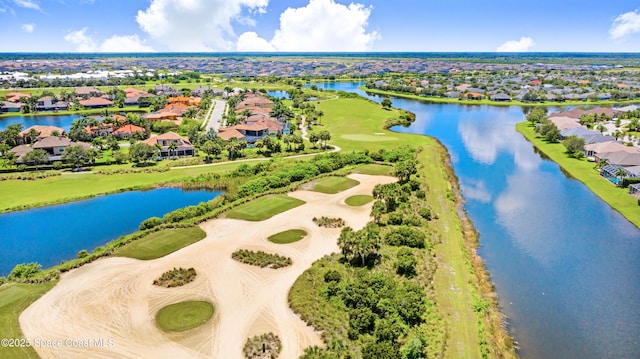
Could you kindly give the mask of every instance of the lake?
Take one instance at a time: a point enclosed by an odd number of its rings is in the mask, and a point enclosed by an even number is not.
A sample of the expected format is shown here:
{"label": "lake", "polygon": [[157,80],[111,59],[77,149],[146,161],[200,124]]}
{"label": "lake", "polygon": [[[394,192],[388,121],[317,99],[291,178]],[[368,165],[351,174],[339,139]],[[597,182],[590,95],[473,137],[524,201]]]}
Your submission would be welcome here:
{"label": "lake", "polygon": [[[452,104],[432,104],[393,97],[393,106],[416,113],[416,122],[407,128],[397,127],[394,131],[429,135],[437,138],[447,147],[466,202],[465,208],[480,234],[481,247],[479,251],[495,283],[502,311],[507,315],[510,333],[520,345],[519,354],[524,358],[636,358],[640,350],[640,231],[578,181],[565,176],[558,165],[541,157],[527,140],[515,131],[515,124],[525,119],[521,107],[467,106]],[[359,92],[357,83],[316,84],[328,89]],[[379,97],[369,97],[379,102]]]}
{"label": "lake", "polygon": [[37,125],[54,126],[63,128],[67,133],[69,130],[72,122],[81,117],[77,115],[35,115],[33,116],[22,116],[0,117],[0,130],[4,130],[9,125],[16,123],[21,123],[24,129]]}
{"label": "lake", "polygon": [[38,262],[45,268],[58,264],[62,261],[76,258],[78,252],[83,249],[90,251],[119,237],[136,231],[141,222],[150,217],[155,216],[161,217],[165,214],[176,209],[208,201],[222,193],[202,190],[188,191],[176,188],[162,188],[145,191],[126,192],[96,197],[91,199],[29,210],[0,214],[0,241],[2,248],[0,255],[0,276],[6,276],[17,263]]}
{"label": "lake", "polygon": [[276,91],[267,91],[267,95],[281,99],[290,99],[289,93],[286,91],[278,90],[274,90]]}

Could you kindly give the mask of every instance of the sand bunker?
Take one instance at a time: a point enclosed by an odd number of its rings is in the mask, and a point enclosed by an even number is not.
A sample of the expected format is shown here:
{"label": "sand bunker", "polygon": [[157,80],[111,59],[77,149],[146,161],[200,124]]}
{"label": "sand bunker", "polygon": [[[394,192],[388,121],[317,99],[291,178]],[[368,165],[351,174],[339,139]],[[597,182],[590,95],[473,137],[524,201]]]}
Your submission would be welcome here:
{"label": "sand bunker", "polygon": [[[205,239],[162,258],[146,261],[115,257],[96,261],[66,274],[54,288],[24,311],[19,319],[25,337],[29,338],[42,358],[114,358],[242,358],[242,347],[248,337],[272,331],[281,338],[283,347],[280,358],[298,358],[307,346],[322,345],[321,337],[290,310],[287,299],[289,290],[297,278],[319,258],[338,251],[337,240],[340,229],[321,228],[312,222],[313,217],[342,217],[348,226],[360,230],[369,220],[371,203],[361,207],[349,207],[343,201],[348,197],[359,194],[371,194],[375,184],[393,182],[395,178],[380,176],[350,175],[361,183],[357,186],[334,195],[303,191],[293,192],[291,196],[304,200],[305,204],[261,222],[221,219],[205,222],[200,226],[208,233]],[[155,323],[155,315],[161,307],[186,300],[207,300],[215,304],[214,318],[201,327],[181,333],[164,333]],[[258,268],[231,260],[231,253],[239,249],[261,250],[293,258],[293,266],[275,270]],[[199,274],[193,282],[177,288],[160,288],[151,283],[164,272],[174,267],[194,267]],[[291,244],[273,244],[266,237],[289,229],[304,229],[309,235],[302,240]]]}

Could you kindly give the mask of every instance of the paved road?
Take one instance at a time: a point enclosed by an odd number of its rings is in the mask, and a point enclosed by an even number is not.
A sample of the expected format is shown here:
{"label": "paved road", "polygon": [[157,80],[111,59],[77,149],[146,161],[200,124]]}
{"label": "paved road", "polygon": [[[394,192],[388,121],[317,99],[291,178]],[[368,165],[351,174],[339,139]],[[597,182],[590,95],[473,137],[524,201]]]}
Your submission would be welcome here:
{"label": "paved road", "polygon": [[212,110],[209,111],[208,117],[208,121],[206,122],[206,126],[205,130],[207,131],[212,128],[217,132],[221,125],[223,115],[226,103],[225,101],[214,99],[212,102],[214,106]]}

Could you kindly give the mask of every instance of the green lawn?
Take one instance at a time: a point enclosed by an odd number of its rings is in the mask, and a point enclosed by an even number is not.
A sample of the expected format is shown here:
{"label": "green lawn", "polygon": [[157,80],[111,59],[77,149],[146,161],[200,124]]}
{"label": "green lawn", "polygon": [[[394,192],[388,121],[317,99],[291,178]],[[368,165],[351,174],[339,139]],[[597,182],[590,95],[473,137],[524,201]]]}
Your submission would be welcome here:
{"label": "green lawn", "polygon": [[204,324],[210,320],[214,312],[214,308],[211,303],[203,301],[190,301],[172,304],[161,309],[156,316],[156,322],[161,329],[168,332],[180,332],[195,328]]}
{"label": "green lawn", "polygon": [[388,176],[392,174],[393,168],[392,166],[374,164],[361,165],[352,172],[357,173],[371,175],[381,175]]}
{"label": "green lawn", "polygon": [[[0,339],[17,339],[23,337],[19,324],[19,316],[22,311],[52,288],[57,282],[50,282],[41,284],[8,284],[0,287]],[[9,359],[18,358],[38,358],[38,356],[33,348],[8,347],[0,346],[0,358],[5,358]]]}
{"label": "green lawn", "polygon": [[275,215],[299,206],[305,203],[304,201],[291,197],[285,194],[279,194],[275,195],[269,195],[262,197],[234,208],[227,213],[227,217],[230,218],[252,221],[260,221],[268,219]]}
{"label": "green lawn", "polygon": [[384,124],[387,119],[396,118],[402,113],[398,110],[382,110],[381,105],[373,102],[360,99],[323,100],[316,106],[318,110],[322,110],[325,115],[322,121],[323,125],[313,127],[313,131],[329,130],[333,138],[327,143],[339,146],[344,152],[361,151],[366,148],[370,151],[376,151],[380,149],[385,149],[389,150],[403,145],[420,146],[426,141],[424,136],[408,134],[402,134],[383,129]]}
{"label": "green lawn", "polygon": [[358,185],[360,183],[357,181],[349,178],[343,177],[323,177],[313,182],[313,186],[312,190],[318,192],[329,194],[334,194],[340,192]]}
{"label": "green lawn", "polygon": [[307,236],[307,232],[303,230],[298,229],[294,229],[275,234],[268,237],[268,240],[274,243],[279,244],[287,244],[296,242],[302,239]]}
{"label": "green lawn", "polygon": [[147,260],[159,258],[176,251],[200,240],[206,237],[206,233],[198,227],[167,229],[152,233],[142,238],[132,242],[118,249],[116,255],[119,256],[134,258],[142,260]]}
{"label": "green lawn", "polygon": [[523,122],[516,125],[516,129],[528,139],[537,148],[552,160],[557,163],[572,176],[582,182],[592,191],[612,207],[618,211],[633,224],[640,228],[640,208],[636,199],[628,193],[628,189],[619,188],[600,175],[598,171],[594,169],[595,164],[585,159],[578,159],[567,157],[565,147],[560,143],[549,143],[536,135],[531,125],[527,122]]}
{"label": "green lawn", "polygon": [[346,198],[345,203],[350,206],[362,206],[372,201],[373,201],[373,197],[368,195],[355,195],[350,197]]}

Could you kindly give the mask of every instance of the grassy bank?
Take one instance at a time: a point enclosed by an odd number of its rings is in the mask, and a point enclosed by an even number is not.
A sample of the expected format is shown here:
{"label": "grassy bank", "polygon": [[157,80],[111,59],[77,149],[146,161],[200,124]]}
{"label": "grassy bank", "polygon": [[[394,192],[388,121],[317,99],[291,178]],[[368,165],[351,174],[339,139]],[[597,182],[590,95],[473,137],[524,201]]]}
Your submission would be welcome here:
{"label": "grassy bank", "polygon": [[145,260],[160,258],[198,241],[206,237],[206,233],[199,227],[192,227],[188,228],[183,228],[167,229],[152,233],[140,239],[127,244],[119,248],[115,254],[117,256],[121,256]]}
{"label": "grassy bank", "polygon": [[371,89],[361,85],[360,89],[370,93],[387,96],[391,96],[418,100],[433,103],[452,104],[475,105],[510,106],[520,106],[531,107],[542,106],[546,107],[553,106],[606,106],[632,104],[637,103],[639,100],[611,101],[612,100],[590,101],[568,101],[558,102],[554,101],[534,102],[525,102],[516,100],[508,101],[493,101],[489,99],[475,100],[452,98],[446,98],[430,96],[422,96],[414,94],[381,90],[377,89]]}
{"label": "grassy bank", "polygon": [[[55,286],[56,282],[50,282],[39,284],[10,284],[0,287],[0,338],[13,339],[23,338],[19,323],[19,315],[31,304]],[[15,358],[39,358],[34,349],[30,347],[11,347],[2,345],[0,348],[0,358],[12,359]]]}
{"label": "grassy bank", "polygon": [[251,161],[215,164],[197,167],[185,167],[173,168],[169,171],[165,172],[137,173],[126,173],[111,175],[103,175],[88,173],[69,174],[32,181],[16,180],[7,180],[2,182],[3,194],[0,198],[0,213],[15,210],[25,209],[89,198],[99,195],[114,193],[130,190],[147,189],[159,184],[176,182],[183,178],[192,177],[208,173],[219,173],[235,169],[243,164],[254,164],[262,161],[260,159]]}
{"label": "grassy bank", "polygon": [[628,193],[628,189],[619,188],[600,175],[598,171],[594,169],[595,164],[583,158],[579,159],[571,158],[567,156],[565,147],[560,143],[550,143],[539,137],[538,137],[530,123],[523,122],[516,125],[516,129],[526,138],[539,150],[556,163],[572,176],[586,185],[590,190],[616,210],[636,226],[640,228],[640,208],[636,199]]}
{"label": "grassy bank", "polygon": [[166,332],[180,332],[192,329],[202,325],[209,321],[214,313],[214,308],[211,303],[203,301],[191,301],[172,304],[161,309],[156,316],[156,320],[159,327]]}
{"label": "grassy bank", "polygon": [[325,177],[311,183],[313,184],[312,190],[318,192],[329,194],[334,194],[345,190],[353,187],[359,184],[359,182],[355,180],[349,178],[343,177]]}

